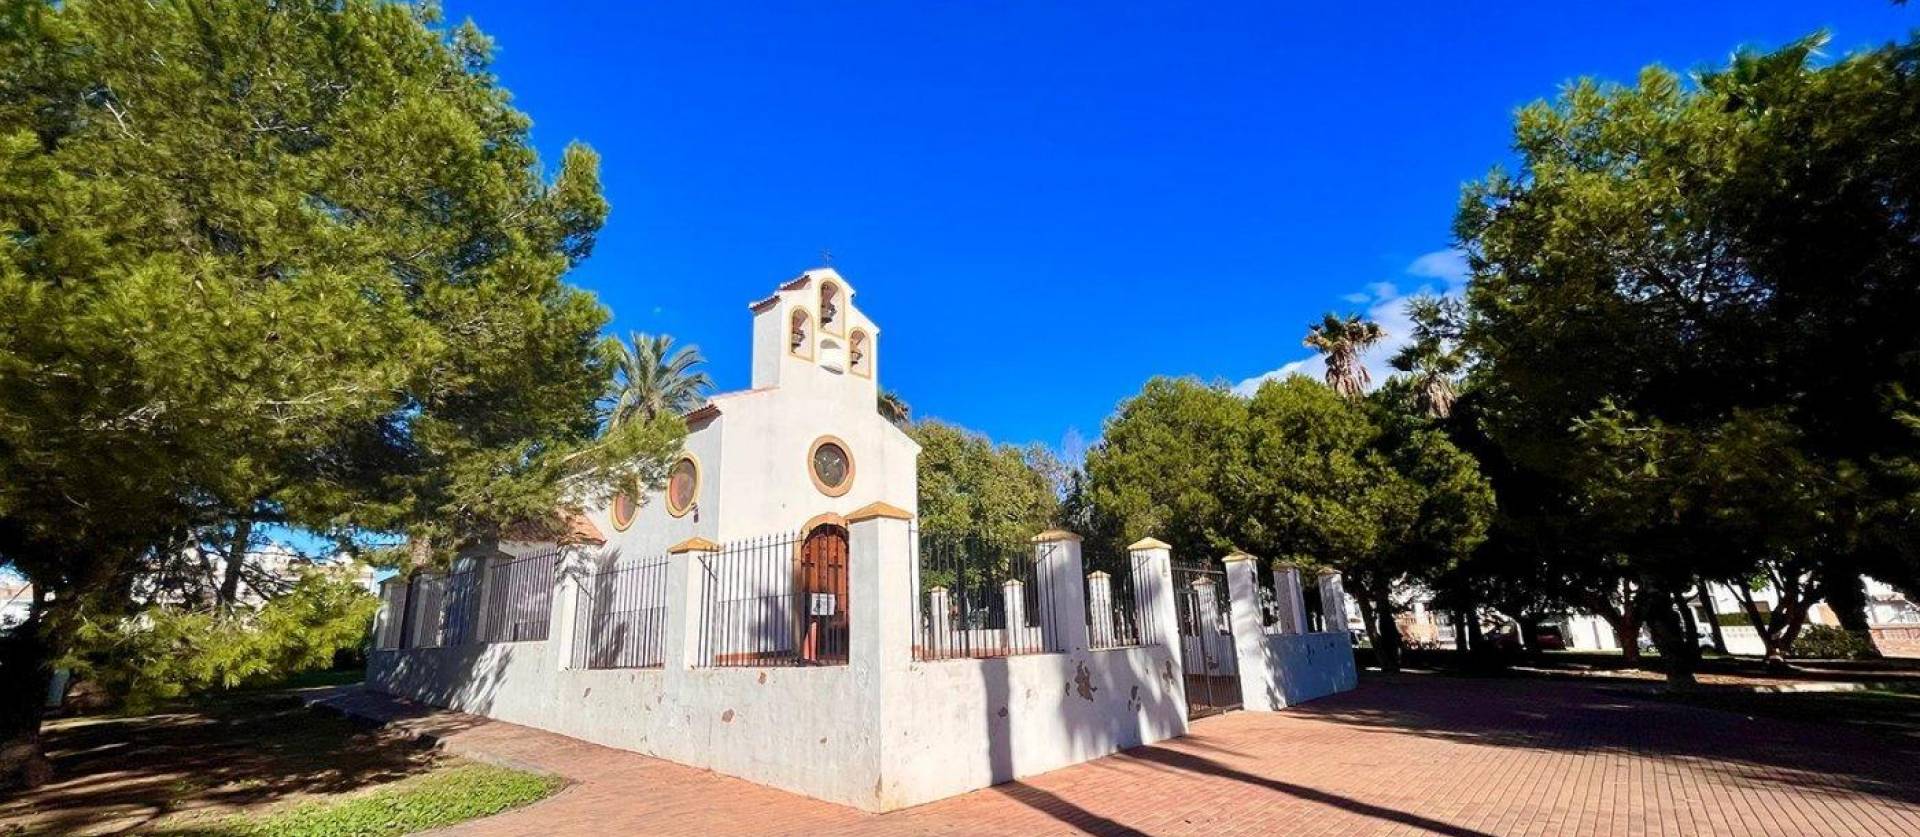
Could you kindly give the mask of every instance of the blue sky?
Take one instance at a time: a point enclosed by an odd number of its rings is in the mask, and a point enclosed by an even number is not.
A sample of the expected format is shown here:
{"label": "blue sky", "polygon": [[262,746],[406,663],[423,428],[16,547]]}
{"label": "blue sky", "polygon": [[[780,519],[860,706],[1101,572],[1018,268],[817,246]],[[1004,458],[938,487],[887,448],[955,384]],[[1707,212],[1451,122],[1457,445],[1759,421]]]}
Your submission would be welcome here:
{"label": "blue sky", "polygon": [[999,2],[654,4],[445,0],[448,19],[472,18],[499,42],[495,70],[535,123],[534,138],[550,162],[574,138],[599,151],[612,212],[593,258],[572,277],[614,309],[616,330],[665,331],[701,347],[722,390],[748,381],[748,303],[830,252],[881,329],[881,376],[916,409],[1010,441],[1072,446],[1072,433],[1091,440],[1115,405],[1156,373],[1240,383],[1307,357],[1299,337],[1323,310],[1393,312],[1397,298],[1423,285],[1444,289],[1457,266],[1446,255],[1459,187],[1506,157],[1511,111],[1581,75],[1628,80],[1648,62],[1684,69],[1723,60],[1738,44],[1777,45],[1825,26],[1835,35],[1831,53],[1903,37],[1920,13],[1879,0],[1677,3],[1056,4]]}

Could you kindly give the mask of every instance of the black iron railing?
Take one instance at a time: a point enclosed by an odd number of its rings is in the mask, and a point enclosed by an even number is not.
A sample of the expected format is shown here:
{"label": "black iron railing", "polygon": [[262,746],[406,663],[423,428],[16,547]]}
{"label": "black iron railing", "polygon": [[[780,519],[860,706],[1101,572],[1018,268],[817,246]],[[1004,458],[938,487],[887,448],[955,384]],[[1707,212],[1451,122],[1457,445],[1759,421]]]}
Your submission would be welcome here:
{"label": "black iron railing", "polygon": [[665,662],[665,636],[668,610],[667,557],[660,556],[634,561],[620,562],[583,578],[576,607],[572,667],[587,669],[634,668],[660,667]]}
{"label": "black iron railing", "polygon": [[694,568],[703,589],[695,665],[706,667],[839,665],[848,662],[850,618],[848,608],[848,540],[845,528],[824,525],[807,534],[782,534],[730,543],[719,552],[705,555]]}
{"label": "black iron railing", "polygon": [[559,558],[558,550],[549,550],[508,561],[488,562],[482,571],[482,607],[479,621],[478,642],[517,642],[546,640],[549,634],[556,563]]}
{"label": "black iron railing", "polygon": [[1150,644],[1151,638],[1143,627],[1148,624],[1139,605],[1143,599],[1138,586],[1140,558],[1131,554],[1114,555],[1103,553],[1083,555],[1083,563],[1087,569],[1086,604],[1089,646],[1094,649],[1115,648]]}
{"label": "black iron railing", "polygon": [[[1042,653],[1060,650],[1054,582],[1031,544],[1020,542],[995,542],[978,538],[923,534],[919,537],[915,608],[919,629],[913,652],[916,661]],[[1040,548],[1061,548],[1058,544]]]}

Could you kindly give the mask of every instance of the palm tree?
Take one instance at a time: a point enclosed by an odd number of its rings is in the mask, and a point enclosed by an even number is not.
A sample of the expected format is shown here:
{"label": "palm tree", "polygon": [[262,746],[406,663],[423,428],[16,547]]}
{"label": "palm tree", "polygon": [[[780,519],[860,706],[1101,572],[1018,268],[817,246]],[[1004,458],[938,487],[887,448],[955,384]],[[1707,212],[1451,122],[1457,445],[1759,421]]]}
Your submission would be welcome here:
{"label": "palm tree", "polygon": [[1411,374],[1416,399],[1419,406],[1429,417],[1445,419],[1450,415],[1456,398],[1453,379],[1464,365],[1459,350],[1449,350],[1439,339],[1423,338],[1405,346],[1389,361],[1394,370]]}
{"label": "palm tree", "polygon": [[896,392],[887,391],[880,394],[877,399],[877,408],[880,414],[889,421],[898,426],[905,426],[910,420],[911,407]]}
{"label": "palm tree", "polygon": [[700,406],[713,384],[708,374],[695,368],[705,364],[697,346],[690,345],[676,348],[670,335],[649,335],[635,332],[630,334],[627,342],[620,344],[615,360],[615,381],[608,398],[614,403],[609,420],[612,427],[635,421],[649,421],[660,415],[684,413]]}
{"label": "palm tree", "polygon": [[1375,322],[1364,320],[1357,314],[1343,319],[1332,313],[1327,313],[1321,322],[1310,327],[1303,344],[1325,355],[1325,381],[1335,391],[1349,398],[1359,399],[1372,380],[1360,358],[1361,353],[1385,337],[1385,331]]}

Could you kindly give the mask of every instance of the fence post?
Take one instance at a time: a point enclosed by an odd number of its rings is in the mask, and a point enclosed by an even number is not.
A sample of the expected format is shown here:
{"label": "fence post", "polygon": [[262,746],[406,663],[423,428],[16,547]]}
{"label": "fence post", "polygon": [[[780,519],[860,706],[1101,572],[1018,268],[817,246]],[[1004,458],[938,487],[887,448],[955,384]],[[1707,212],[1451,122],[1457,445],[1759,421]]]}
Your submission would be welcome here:
{"label": "fence post", "polygon": [[1277,709],[1274,684],[1275,673],[1267,660],[1267,642],[1260,607],[1256,557],[1237,550],[1223,558],[1229,598],[1230,631],[1233,639],[1244,708],[1250,711],[1270,711]]}
{"label": "fence post", "polygon": [[850,536],[849,575],[850,663],[869,672],[904,670],[910,662],[914,637],[916,555],[912,553],[911,514],[888,504],[876,502],[847,515]]}
{"label": "fence post", "polygon": [[1107,648],[1116,645],[1115,634],[1114,613],[1110,575],[1104,571],[1095,571],[1087,576],[1087,600],[1089,628],[1089,643],[1091,647]]}
{"label": "fence post", "polygon": [[379,582],[378,608],[375,615],[373,630],[374,646],[375,650],[384,650],[397,647],[392,637],[395,616],[393,602],[394,583],[399,579],[395,577]]}
{"label": "fence post", "polygon": [[667,671],[683,671],[701,665],[700,632],[701,620],[708,617],[704,612],[705,564],[722,549],[718,543],[695,536],[670,547],[667,574],[667,606],[663,668]]}
{"label": "fence post", "polygon": [[580,636],[578,626],[584,578],[590,572],[591,562],[586,549],[576,544],[561,547],[555,563],[548,632],[548,646],[553,652],[556,670],[572,669]]}
{"label": "fence post", "polygon": [[1338,572],[1331,570],[1322,570],[1317,578],[1322,601],[1322,613],[1327,624],[1323,627],[1326,632],[1348,633],[1349,627],[1348,616],[1342,576]]}
{"label": "fence post", "polygon": [[1072,653],[1083,652],[1089,647],[1081,536],[1068,531],[1053,528],[1032,537],[1037,572],[1036,576],[1045,580],[1042,591],[1050,602],[1050,619],[1044,619],[1041,626],[1045,650]]}
{"label": "fence post", "polygon": [[928,591],[927,637],[916,637],[917,642],[923,639],[929,649],[938,648],[938,643],[946,641],[951,631],[951,611],[947,588],[938,585]]}
{"label": "fence post", "polygon": [[1291,564],[1284,564],[1275,568],[1274,579],[1276,601],[1279,607],[1282,632],[1288,634],[1302,634],[1307,632],[1305,606],[1299,567]]}
{"label": "fence post", "polygon": [[1025,643],[1024,639],[1028,631],[1024,598],[1024,583],[1018,579],[1008,579],[1003,584],[1003,610],[1005,624],[1002,633],[1001,654],[1015,654]]}
{"label": "fence post", "polygon": [[1168,648],[1173,655],[1176,666],[1180,664],[1181,651],[1171,572],[1170,545],[1156,539],[1145,538],[1129,546],[1129,554],[1133,563],[1136,607],[1139,611],[1143,644],[1159,644]]}

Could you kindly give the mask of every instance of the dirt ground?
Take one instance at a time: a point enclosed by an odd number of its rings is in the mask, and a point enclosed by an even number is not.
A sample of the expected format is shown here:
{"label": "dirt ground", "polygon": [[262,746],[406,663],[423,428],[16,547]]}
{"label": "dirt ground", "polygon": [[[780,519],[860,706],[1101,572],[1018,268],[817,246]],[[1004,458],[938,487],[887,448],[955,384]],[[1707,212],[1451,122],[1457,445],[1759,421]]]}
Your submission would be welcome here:
{"label": "dirt ground", "polygon": [[345,719],[308,710],[293,694],[241,694],[157,714],[134,717],[85,717],[51,720],[43,730],[56,775],[53,783],[13,798],[0,799],[0,835],[121,835],[318,795],[343,793],[420,774],[455,761],[394,733],[365,728]]}

